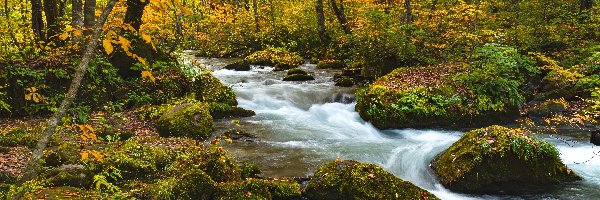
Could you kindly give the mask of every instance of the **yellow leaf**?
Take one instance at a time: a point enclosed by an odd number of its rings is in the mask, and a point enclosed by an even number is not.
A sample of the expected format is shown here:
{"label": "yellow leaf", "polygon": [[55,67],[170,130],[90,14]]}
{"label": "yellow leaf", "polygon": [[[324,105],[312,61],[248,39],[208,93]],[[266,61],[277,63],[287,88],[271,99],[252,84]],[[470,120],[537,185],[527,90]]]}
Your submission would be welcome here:
{"label": "yellow leaf", "polygon": [[66,32],[63,33],[58,37],[62,40],[64,40],[68,38],[69,36],[70,35]]}
{"label": "yellow leaf", "polygon": [[151,37],[147,35],[142,33],[141,36],[143,40],[147,43],[151,43]]}
{"label": "yellow leaf", "polygon": [[110,55],[112,53],[113,49],[112,45],[110,40],[106,39],[104,40],[103,41],[103,46],[106,52],[106,53]]}
{"label": "yellow leaf", "polygon": [[150,71],[142,71],[141,76],[142,74],[142,78],[144,78],[148,77],[151,81],[155,82],[155,78],[153,76]]}
{"label": "yellow leaf", "polygon": [[88,160],[89,156],[88,152],[87,151],[83,151],[81,154],[82,160]]}

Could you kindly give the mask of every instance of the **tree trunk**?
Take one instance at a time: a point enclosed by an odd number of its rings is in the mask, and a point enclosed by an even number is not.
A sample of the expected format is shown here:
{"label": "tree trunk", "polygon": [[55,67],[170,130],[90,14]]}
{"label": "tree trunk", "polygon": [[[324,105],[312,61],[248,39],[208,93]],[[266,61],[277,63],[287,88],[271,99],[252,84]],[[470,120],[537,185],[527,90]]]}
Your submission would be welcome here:
{"label": "tree trunk", "polygon": [[583,11],[591,9],[593,6],[593,0],[579,0],[580,10]]}
{"label": "tree trunk", "polygon": [[[42,136],[33,152],[31,157],[26,164],[25,168],[23,170],[23,176],[19,181],[19,186],[28,181],[34,179],[37,175],[37,170],[39,166],[39,162],[48,143],[56,128],[69,107],[73,103],[85,74],[86,70],[91,58],[93,57],[102,31],[102,28],[105,23],[108,16],[112,11],[117,0],[110,0],[107,5],[94,28],[93,32],[93,36],[90,40],[87,45],[81,61],[77,68],[75,75],[70,85],[69,89],[58,110],[48,121],[48,125],[45,129]],[[24,193],[22,192],[12,197],[13,200],[20,199]]]}
{"label": "tree trunk", "polygon": [[82,0],[71,0],[72,2],[72,19],[71,26],[75,28],[79,28],[83,26],[83,18],[82,14],[83,10],[83,4]]}
{"label": "tree trunk", "polygon": [[126,5],[127,3],[127,8],[124,21],[125,23],[129,23],[136,31],[139,31],[139,29],[142,23],[142,18],[145,7],[149,2],[148,0],[143,1],[139,0],[127,0]]}
{"label": "tree trunk", "polygon": [[47,30],[46,34],[50,41],[58,42],[59,41],[57,36],[60,32],[60,28],[57,18],[58,20],[58,10],[57,6],[58,2],[55,0],[44,0],[43,2],[44,6],[44,10],[47,26]]}
{"label": "tree trunk", "polygon": [[260,32],[259,21],[259,16],[258,11],[257,0],[253,0],[253,8],[254,16],[255,26],[255,30],[256,32]]}
{"label": "tree trunk", "polygon": [[92,34],[92,29],[94,25],[95,21],[95,14],[96,0],[85,0],[84,3],[84,8],[83,12],[84,16],[84,26],[86,29],[84,32],[86,36]]}
{"label": "tree trunk", "polygon": [[330,0],[331,5],[334,12],[345,34],[351,34],[351,31],[349,27],[348,26],[347,20],[345,14],[343,3],[343,0],[338,0],[340,1],[339,5],[339,9],[336,1],[337,0]]}
{"label": "tree trunk", "polygon": [[407,24],[412,24],[413,20],[412,13],[411,3],[410,0],[405,0],[405,5],[404,3],[405,11],[405,19]]}
{"label": "tree trunk", "polygon": [[37,41],[45,41],[46,39],[44,32],[44,23],[42,17],[42,9],[41,0],[31,0],[32,8],[32,18],[31,16],[32,22],[32,29],[36,37]]}
{"label": "tree trunk", "polygon": [[323,0],[317,0],[317,3],[315,7],[316,9],[317,19],[318,29],[318,33],[321,43],[325,45],[326,44],[328,43],[328,39],[325,32],[325,18],[323,4]]}

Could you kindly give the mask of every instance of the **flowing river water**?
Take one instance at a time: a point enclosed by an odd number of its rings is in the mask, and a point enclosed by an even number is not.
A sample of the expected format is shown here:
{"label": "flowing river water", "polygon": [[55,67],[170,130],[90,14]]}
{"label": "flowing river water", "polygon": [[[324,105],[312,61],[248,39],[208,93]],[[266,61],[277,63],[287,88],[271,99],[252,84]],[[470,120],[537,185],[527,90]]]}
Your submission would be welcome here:
{"label": "flowing river water", "polygon": [[379,130],[363,120],[355,110],[354,89],[337,87],[332,83],[333,75],[331,71],[315,69],[315,65],[305,64],[301,68],[314,74],[316,80],[305,82],[287,82],[281,81],[286,72],[272,72],[272,68],[253,66],[251,71],[241,72],[221,69],[231,59],[190,58],[213,70],[213,74],[226,84],[231,85],[236,93],[240,107],[254,111],[258,114],[253,117],[240,119],[240,127],[227,120],[218,121],[217,125],[221,131],[228,129],[239,129],[258,137],[252,142],[236,142],[224,146],[235,158],[259,165],[267,177],[297,177],[308,176],[322,164],[337,159],[350,159],[378,164],[395,175],[430,191],[442,199],[600,199],[600,149],[582,140],[568,144],[547,136],[546,139],[557,145],[564,162],[584,179],[580,182],[565,184],[539,191],[534,191],[518,195],[475,195],[454,193],[444,188],[429,168],[429,163],[433,158],[459,139],[462,133],[457,131],[401,129],[397,130]]}

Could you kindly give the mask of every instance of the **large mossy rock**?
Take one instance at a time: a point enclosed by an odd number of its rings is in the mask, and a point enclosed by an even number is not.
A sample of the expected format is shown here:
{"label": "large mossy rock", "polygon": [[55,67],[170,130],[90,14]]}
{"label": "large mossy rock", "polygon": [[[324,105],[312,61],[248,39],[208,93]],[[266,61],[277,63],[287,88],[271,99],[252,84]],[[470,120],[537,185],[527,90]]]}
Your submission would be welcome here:
{"label": "large mossy rock", "polygon": [[449,127],[460,128],[484,125],[512,119],[518,117],[518,108],[510,105],[494,108],[486,104],[486,96],[476,94],[454,78],[467,69],[465,65],[441,65],[440,66],[409,68],[400,68],[357,91],[357,102],[356,109],[362,118],[373,123],[376,127],[384,129],[389,128]]}
{"label": "large mossy rock", "polygon": [[107,156],[104,159],[103,163],[108,163],[120,171],[122,176],[124,179],[153,177],[158,172],[165,169],[174,159],[172,154],[168,151],[162,148],[152,147],[139,141],[137,137],[135,137],[123,142],[114,143],[104,149],[102,154]]}
{"label": "large mossy rock", "polygon": [[524,130],[507,128],[500,126],[491,126],[485,128],[477,129],[466,133],[455,143],[451,147],[436,158],[431,165],[444,186],[454,191],[473,193],[507,193],[516,192],[530,188],[557,184],[563,182],[579,180],[581,178],[570,170],[560,159],[558,150],[548,142],[536,139]]}
{"label": "large mossy rock", "polygon": [[245,58],[245,60],[252,64],[256,65],[275,66],[275,71],[280,71],[295,68],[303,63],[303,58],[298,54],[294,52],[289,52],[288,50],[281,48],[269,48],[262,51],[259,51],[252,54]]}
{"label": "large mossy rock", "polygon": [[160,136],[165,137],[186,137],[200,139],[206,139],[210,134],[214,126],[212,117],[206,105],[202,103],[192,104],[186,103],[175,107],[161,116],[157,122],[157,128]]}
{"label": "large mossy rock", "polygon": [[233,106],[228,105],[228,104],[212,102],[207,104],[209,109],[209,111],[213,119],[221,119],[235,117],[250,117],[256,115],[256,113],[255,112],[251,110],[247,110],[239,107]]}
{"label": "large mossy rock", "polygon": [[233,106],[237,106],[238,102],[237,102],[235,93],[234,93],[232,88],[225,85],[217,78],[210,73],[206,72],[198,76],[194,77],[194,81],[192,84],[192,92],[195,92],[195,97],[198,101],[205,102],[213,102],[224,103]]}
{"label": "large mossy rock", "polygon": [[227,65],[223,68],[225,69],[239,71],[250,71],[251,69],[250,63],[247,62],[249,61],[244,60],[240,60],[242,61],[238,61]]}
{"label": "large mossy rock", "polygon": [[183,199],[187,200],[200,199],[210,199],[211,195],[215,189],[214,185],[215,183],[210,176],[203,171],[195,169],[196,170],[191,170],[175,181],[173,188],[173,194],[175,195],[175,199]]}
{"label": "large mossy rock", "polygon": [[215,199],[230,199],[234,200],[241,199],[263,199],[286,200],[290,200],[301,199],[301,191],[300,186],[296,181],[250,179],[249,180],[238,182],[230,182],[217,184],[217,190],[215,194]]}
{"label": "large mossy rock", "polygon": [[288,69],[287,76],[283,78],[283,81],[306,81],[315,80],[315,78],[307,72],[298,68],[294,68],[289,70]]}
{"label": "large mossy rock", "polygon": [[382,168],[374,164],[360,163],[356,161],[349,160],[347,161],[336,161],[330,162],[321,167],[315,172],[314,176],[305,189],[304,196],[310,199],[330,200],[339,199],[429,199],[439,199],[427,191],[420,188],[411,183],[396,177]]}

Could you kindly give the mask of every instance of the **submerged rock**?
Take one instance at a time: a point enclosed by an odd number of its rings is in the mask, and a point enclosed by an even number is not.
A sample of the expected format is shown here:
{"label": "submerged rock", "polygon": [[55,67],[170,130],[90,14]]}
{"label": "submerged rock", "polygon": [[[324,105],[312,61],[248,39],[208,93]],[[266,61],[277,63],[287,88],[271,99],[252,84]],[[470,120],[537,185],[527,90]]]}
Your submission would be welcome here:
{"label": "submerged rock", "polygon": [[241,60],[243,61],[238,61],[227,65],[223,68],[225,69],[239,71],[249,71],[251,70],[251,66],[250,65],[246,60]]}
{"label": "submerged rock", "polygon": [[213,119],[206,105],[201,103],[195,104],[186,103],[175,107],[161,116],[157,122],[157,128],[160,136],[165,137],[187,137],[191,138],[204,139],[208,137],[213,129]]}
{"label": "submerged rock", "polygon": [[524,130],[507,128],[500,126],[492,126],[470,131],[466,133],[455,143],[451,147],[436,158],[431,165],[444,186],[454,191],[473,193],[514,193],[536,187],[558,184],[558,183],[578,180],[581,178],[570,170],[561,160],[557,149],[551,143],[536,139]]}
{"label": "submerged rock", "polygon": [[292,68],[294,69],[290,69],[287,73],[287,76],[282,80],[285,81],[304,81],[315,80],[313,76],[309,75],[308,72],[302,70],[298,68]]}
{"label": "submerged rock", "polygon": [[375,164],[361,163],[351,160],[345,161],[333,161],[326,164],[321,167],[315,172],[314,176],[305,189],[304,197],[311,199],[329,200],[338,199],[438,199],[436,196],[420,188],[409,182],[396,177]]}

